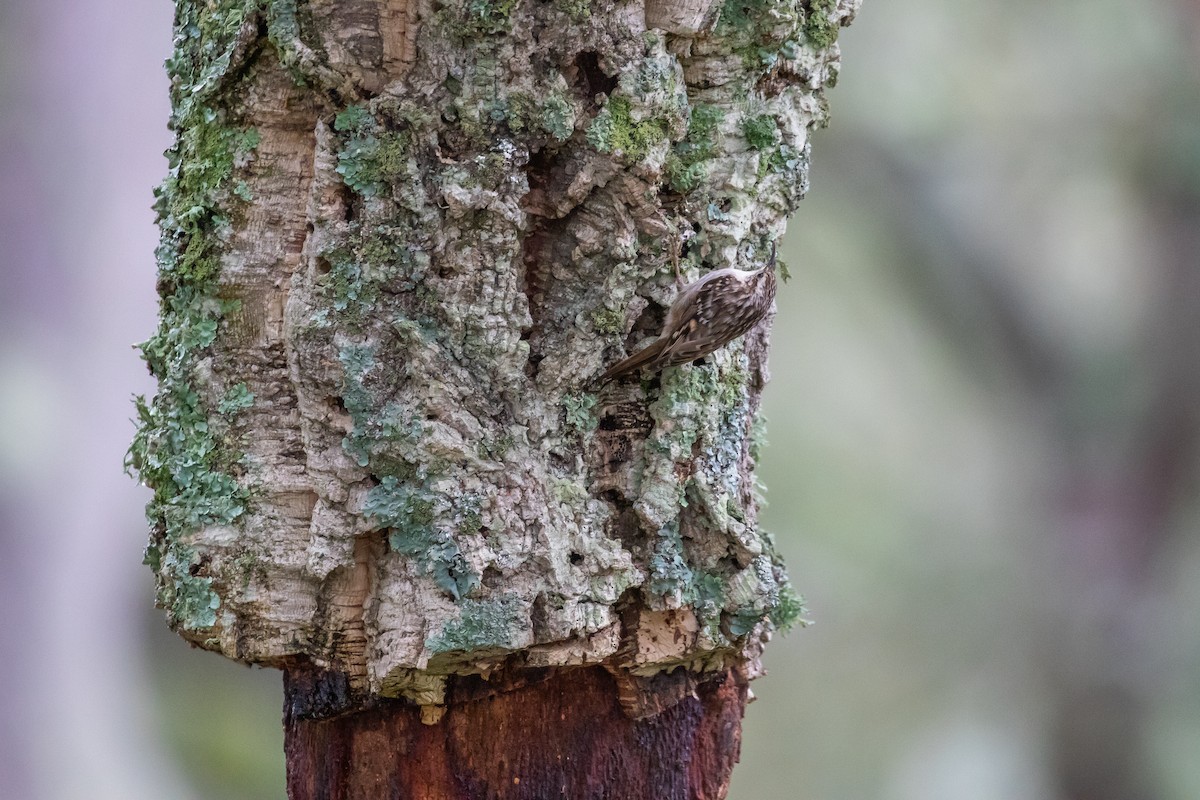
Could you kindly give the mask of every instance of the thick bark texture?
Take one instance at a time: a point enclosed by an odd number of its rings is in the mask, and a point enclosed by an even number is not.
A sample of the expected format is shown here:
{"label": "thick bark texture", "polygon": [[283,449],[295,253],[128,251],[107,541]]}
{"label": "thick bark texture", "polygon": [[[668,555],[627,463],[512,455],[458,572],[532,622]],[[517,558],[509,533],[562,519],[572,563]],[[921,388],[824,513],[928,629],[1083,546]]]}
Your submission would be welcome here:
{"label": "thick bark texture", "polygon": [[[678,285],[716,267],[760,265],[807,186],[808,132],[825,120],[823,90],[837,75],[836,29],[851,18],[857,0],[757,0],[587,3],[576,0],[178,0],[171,172],[160,192],[162,326],[142,348],[161,392],[138,406],[142,422],[130,461],[153,490],[149,558],[170,623],[193,643],[243,661],[323,671],[322,685],[340,685],[337,714],[390,697],[414,701],[428,722],[440,718],[459,677],[600,664],[616,676],[628,714],[639,719],[693,696],[653,677],[665,672],[754,675],[763,641],[800,612],[767,534],[759,529],[753,465],[768,332],[765,326],[700,364],[668,369],[659,377],[601,387],[598,374],[656,333]],[[530,711],[549,708],[575,675],[583,692],[603,693],[595,670],[555,671]]]}

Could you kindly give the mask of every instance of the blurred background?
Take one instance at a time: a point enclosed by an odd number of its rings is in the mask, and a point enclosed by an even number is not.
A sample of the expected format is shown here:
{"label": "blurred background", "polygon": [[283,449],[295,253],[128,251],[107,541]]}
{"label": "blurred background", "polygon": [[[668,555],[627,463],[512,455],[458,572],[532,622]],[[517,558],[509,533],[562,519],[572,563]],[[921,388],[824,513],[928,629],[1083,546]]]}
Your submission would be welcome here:
{"label": "blurred background", "polygon": [[[767,403],[771,440],[760,471],[771,501],[763,521],[775,534],[816,624],[773,642],[748,716],[733,800],[1193,800],[1200,797],[1200,104],[1200,3],[1103,0],[870,0],[842,38],[844,70],[831,98],[832,126],[814,137],[812,191],[793,220],[783,252],[794,278],[781,290]],[[171,4],[165,0],[7,0],[0,5],[0,720],[0,799],[283,799],[280,675],[236,666],[178,641],[152,606],[152,576],[141,564],[146,493],[119,471],[132,430],[130,395],[153,387],[131,344],[150,336],[155,312],[151,188],[164,176]]]}

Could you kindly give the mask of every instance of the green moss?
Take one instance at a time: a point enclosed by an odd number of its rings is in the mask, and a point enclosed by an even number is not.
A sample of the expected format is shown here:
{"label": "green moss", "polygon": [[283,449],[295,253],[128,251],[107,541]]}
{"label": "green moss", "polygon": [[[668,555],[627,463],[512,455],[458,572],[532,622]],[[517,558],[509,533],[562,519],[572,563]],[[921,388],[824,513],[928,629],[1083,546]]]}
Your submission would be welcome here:
{"label": "green moss", "polygon": [[625,318],[625,311],[602,306],[592,312],[591,319],[595,330],[599,333],[609,335],[618,335],[624,332]]}
{"label": "green moss", "polygon": [[433,654],[461,651],[474,651],[494,649],[515,649],[519,647],[529,620],[526,604],[516,597],[503,597],[490,600],[463,600],[459,618],[447,622],[438,633],[427,638],[424,647]]}
{"label": "green moss", "polygon": [[809,10],[804,20],[803,29],[804,35],[809,44],[818,49],[826,49],[837,41],[840,25],[829,16],[836,10],[836,0],[809,0]]}
{"label": "green moss", "polygon": [[467,535],[479,533],[483,525],[482,502],[480,496],[468,494],[459,498],[457,505],[457,521],[456,528],[460,534]]}
{"label": "green moss", "polygon": [[337,171],[350,188],[367,197],[385,194],[396,181],[408,171],[410,162],[410,137],[402,132],[386,132],[377,135],[373,133],[352,135],[339,152]]}
{"label": "green moss", "polygon": [[640,161],[646,157],[652,147],[667,138],[667,126],[662,120],[650,119],[635,121],[632,116],[632,107],[629,99],[619,96],[611,97],[587,130],[588,142],[600,152],[617,154],[632,162]]}
{"label": "green moss", "polygon": [[745,523],[745,512],[735,499],[731,497],[726,500],[726,512],[730,518],[739,522]]}
{"label": "green moss", "polygon": [[707,160],[716,155],[716,135],[725,113],[719,106],[698,103],[691,110],[687,133],[683,141],[676,143],[667,162],[668,183],[675,192],[688,193],[699,187],[707,176]]}
{"label": "green moss", "polygon": [[781,144],[761,160],[759,170],[760,178],[769,171],[783,176],[786,181],[798,184],[802,184],[807,171],[807,161],[804,152],[786,144]]}
{"label": "green moss", "polygon": [[742,133],[749,146],[757,150],[764,150],[774,146],[779,138],[776,119],[772,115],[764,114],[756,116],[744,118],[742,122]]}
{"label": "green moss", "polygon": [[505,33],[511,29],[511,16],[517,5],[517,0],[466,0],[463,11],[461,32],[465,34],[485,35]]}
{"label": "green moss", "polygon": [[777,630],[786,631],[798,624],[805,625],[809,623],[805,616],[807,612],[803,598],[799,597],[789,583],[784,582],[780,588],[777,602],[769,612],[768,617],[772,624]]}
{"label": "green moss", "polygon": [[360,106],[350,105],[337,114],[334,121],[334,128],[342,137],[343,144],[338,154],[338,165],[336,169],[348,187],[367,197],[385,194],[403,177],[415,171],[415,165],[412,158],[412,135],[408,127],[424,121],[424,115],[395,103],[378,102],[379,113],[401,126],[402,130],[388,130],[373,113]]}
{"label": "green moss", "polygon": [[573,22],[580,23],[585,21],[591,17],[590,0],[554,0],[554,7],[569,16]]}
{"label": "green moss", "polygon": [[527,131],[537,123],[538,110],[536,101],[525,92],[512,92],[503,98],[496,98],[487,104],[487,116],[495,123],[504,121],[512,133],[519,134]]}
{"label": "green moss", "polygon": [[484,437],[480,442],[477,451],[481,458],[495,459],[499,460],[503,459],[515,444],[514,438],[508,433],[504,433],[494,438]]}

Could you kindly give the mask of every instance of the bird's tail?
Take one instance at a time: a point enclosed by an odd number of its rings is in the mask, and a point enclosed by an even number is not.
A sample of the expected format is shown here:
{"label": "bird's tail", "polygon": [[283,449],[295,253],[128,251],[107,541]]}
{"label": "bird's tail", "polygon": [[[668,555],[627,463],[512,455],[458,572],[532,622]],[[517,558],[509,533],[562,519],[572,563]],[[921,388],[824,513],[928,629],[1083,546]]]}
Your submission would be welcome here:
{"label": "bird's tail", "polygon": [[623,375],[633,372],[658,358],[667,344],[667,339],[660,338],[642,350],[610,367],[601,377],[601,382],[606,382]]}

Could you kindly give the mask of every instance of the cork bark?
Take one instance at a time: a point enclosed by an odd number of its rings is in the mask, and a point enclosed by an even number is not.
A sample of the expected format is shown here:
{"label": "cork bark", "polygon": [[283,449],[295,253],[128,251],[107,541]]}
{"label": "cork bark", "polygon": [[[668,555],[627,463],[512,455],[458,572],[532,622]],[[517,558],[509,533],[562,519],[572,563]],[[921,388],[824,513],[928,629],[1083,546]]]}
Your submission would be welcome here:
{"label": "cork bark", "polygon": [[177,0],[170,172],[159,192],[161,327],[141,348],[161,389],[138,405],[140,423],[129,464],[152,489],[148,556],[170,624],[190,642],[241,661],[322,674],[322,720],[399,697],[432,724],[469,681],[533,670],[566,670],[597,690],[600,667],[634,721],[665,713],[715,676],[753,677],[763,642],[800,612],[768,534],[759,528],[754,466],[769,324],[700,363],[606,387],[596,379],[604,369],[654,336],[680,283],[716,267],[759,265],[806,189],[810,132],[825,121],[824,91],[838,75],[837,30],[853,17],[858,0],[637,0]]}

